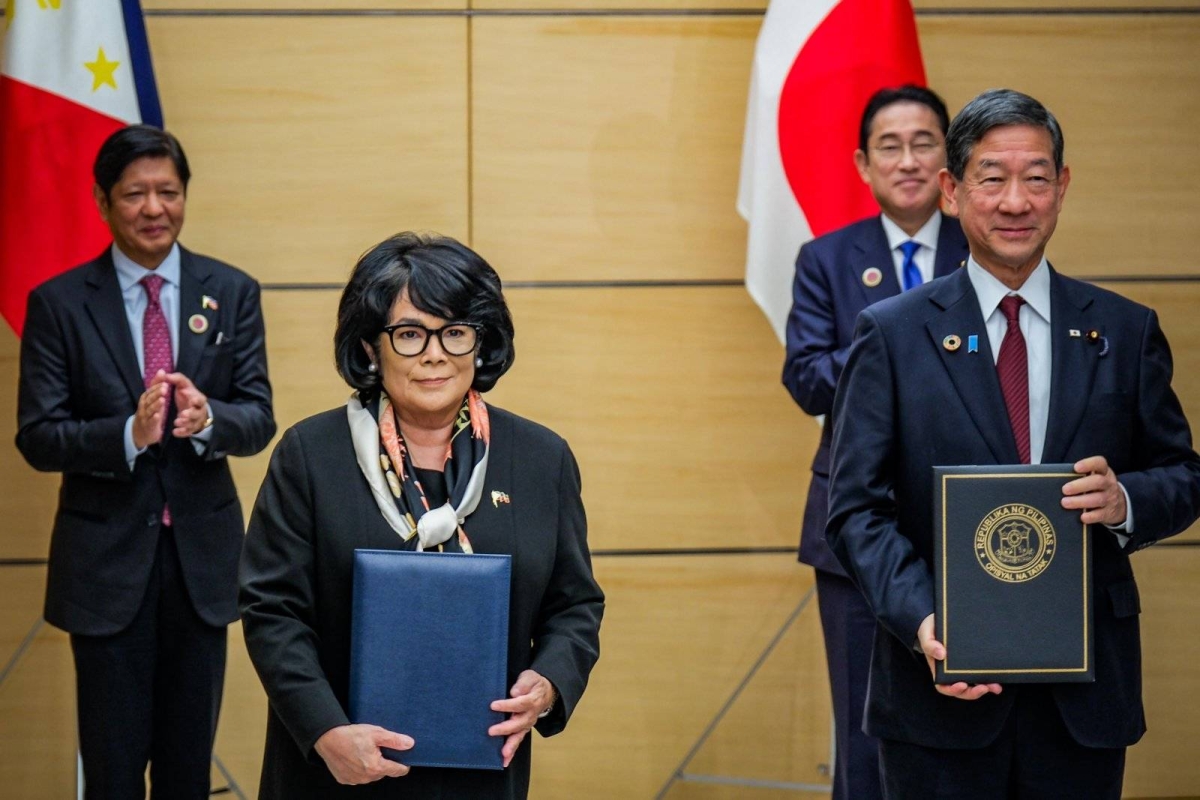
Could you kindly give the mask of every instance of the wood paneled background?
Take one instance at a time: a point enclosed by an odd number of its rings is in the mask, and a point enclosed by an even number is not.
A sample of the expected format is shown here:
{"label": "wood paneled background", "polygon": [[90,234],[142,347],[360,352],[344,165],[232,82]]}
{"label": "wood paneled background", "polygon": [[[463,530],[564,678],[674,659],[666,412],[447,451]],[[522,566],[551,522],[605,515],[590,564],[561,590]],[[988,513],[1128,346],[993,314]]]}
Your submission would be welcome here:
{"label": "wood paneled background", "polygon": [[[778,382],[783,350],[742,287],[746,229],[734,208],[749,71],[764,0],[356,0],[348,10],[326,0],[144,0],[165,118],[187,149],[194,173],[183,240],[192,248],[236,263],[263,282],[271,372],[281,430],[307,415],[343,402],[348,391],[332,370],[331,340],[339,288],[360,252],[398,229],[433,229],[471,242],[508,281],[519,357],[490,400],[555,428],[570,440],[581,462],[597,572],[610,597],[601,664],[577,716],[564,736],[535,742],[534,797],[798,797],[828,779],[829,708],[811,574],[786,549],[795,547],[818,427],[796,408]],[[1200,270],[1192,233],[1200,214],[1200,0],[1069,0],[1020,6],[1000,0],[917,0],[918,24],[929,79],[954,111],[981,89],[1006,85],[1039,96],[1063,122],[1073,182],[1049,256],[1067,274],[1088,277],[1157,309],[1176,356],[1175,385],[1193,422],[1200,419]],[[14,448],[17,339],[0,329],[0,558],[0,794],[29,798],[70,796],[74,783],[73,669],[65,635],[38,623],[57,478],[28,469]],[[1200,530],[1174,542],[1134,557],[1143,595],[1145,690],[1150,733],[1128,756],[1127,797],[1200,796],[1200,644]],[[215,782],[247,797],[256,793],[266,703],[234,626]],[[244,505],[253,503],[267,454],[234,464]],[[774,788],[715,785],[711,777],[765,782]],[[744,554],[696,554],[711,548],[751,548]]]}

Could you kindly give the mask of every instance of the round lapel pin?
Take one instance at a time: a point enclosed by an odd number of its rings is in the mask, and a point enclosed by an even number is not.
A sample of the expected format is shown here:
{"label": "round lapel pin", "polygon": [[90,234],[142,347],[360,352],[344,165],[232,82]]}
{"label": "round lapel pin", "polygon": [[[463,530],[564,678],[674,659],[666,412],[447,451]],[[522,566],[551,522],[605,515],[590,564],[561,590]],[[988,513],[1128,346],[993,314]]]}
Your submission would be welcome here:
{"label": "round lapel pin", "polygon": [[209,324],[208,320],[203,314],[192,314],[188,320],[188,326],[191,331],[196,334],[202,334],[207,331]]}
{"label": "round lapel pin", "polygon": [[880,269],[874,267],[870,267],[863,271],[861,278],[863,284],[869,288],[873,288],[877,286],[881,283],[883,275]]}
{"label": "round lapel pin", "polygon": [[942,345],[948,352],[953,352],[959,349],[961,345],[961,340],[959,336],[953,334],[944,338]]}

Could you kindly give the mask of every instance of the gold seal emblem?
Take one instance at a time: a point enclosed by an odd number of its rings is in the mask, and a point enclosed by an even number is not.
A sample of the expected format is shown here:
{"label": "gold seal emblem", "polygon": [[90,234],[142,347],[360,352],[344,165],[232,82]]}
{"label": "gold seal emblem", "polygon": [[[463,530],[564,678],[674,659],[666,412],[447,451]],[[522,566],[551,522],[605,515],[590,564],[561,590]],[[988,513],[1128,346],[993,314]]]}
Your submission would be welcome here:
{"label": "gold seal emblem", "polygon": [[948,352],[953,352],[959,349],[961,345],[961,338],[956,335],[952,334],[944,338],[943,342],[943,346]]}
{"label": "gold seal emblem", "polygon": [[877,268],[871,267],[863,271],[861,279],[864,285],[869,288],[873,288],[877,286],[881,283],[883,276],[882,272]]}
{"label": "gold seal emblem", "polygon": [[1050,565],[1056,551],[1056,534],[1048,518],[1034,507],[1021,504],[1010,504],[997,507],[982,520],[975,533],[974,542],[975,555],[982,568],[992,577],[1004,582],[1025,582],[1038,576]]}

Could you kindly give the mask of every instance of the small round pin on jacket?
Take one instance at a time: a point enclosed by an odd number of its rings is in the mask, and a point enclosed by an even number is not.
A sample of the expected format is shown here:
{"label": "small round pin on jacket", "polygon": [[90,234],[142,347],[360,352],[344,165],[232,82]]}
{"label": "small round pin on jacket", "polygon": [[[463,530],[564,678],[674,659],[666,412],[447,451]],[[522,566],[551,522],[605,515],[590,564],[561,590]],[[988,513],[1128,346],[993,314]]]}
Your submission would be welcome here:
{"label": "small round pin on jacket", "polygon": [[202,334],[207,331],[209,324],[208,320],[203,314],[192,314],[188,320],[188,326],[191,331],[196,334]]}
{"label": "small round pin on jacket", "polygon": [[943,342],[943,346],[948,352],[953,352],[959,349],[961,345],[961,338],[957,335],[952,334],[944,338]]}

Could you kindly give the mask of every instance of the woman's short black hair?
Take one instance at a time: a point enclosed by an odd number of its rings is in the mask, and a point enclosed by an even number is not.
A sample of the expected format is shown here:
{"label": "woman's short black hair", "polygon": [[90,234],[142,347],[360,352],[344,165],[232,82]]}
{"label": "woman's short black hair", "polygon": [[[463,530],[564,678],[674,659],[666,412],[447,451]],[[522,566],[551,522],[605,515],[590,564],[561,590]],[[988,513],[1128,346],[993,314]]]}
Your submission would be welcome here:
{"label": "woman's short black hair", "polygon": [[472,387],[481,392],[489,391],[512,364],[515,357],[513,321],[503,295],[501,280],[493,268],[477,253],[452,238],[430,233],[401,232],[387,239],[360,256],[340,299],[334,343],[337,370],[347,383],[366,397],[379,391],[378,375],[369,371],[370,360],[362,345],[364,341],[378,348],[383,327],[388,324],[392,306],[405,288],[411,302],[420,310],[447,320],[470,322],[483,328],[478,353],[483,365],[476,367]]}
{"label": "woman's short black hair", "polygon": [[190,179],[190,169],[182,147],[176,137],[162,129],[140,124],[121,128],[109,136],[101,146],[93,166],[94,179],[106,198],[110,198],[111,191],[129,165],[141,158],[170,158],[183,185],[185,193]]}

